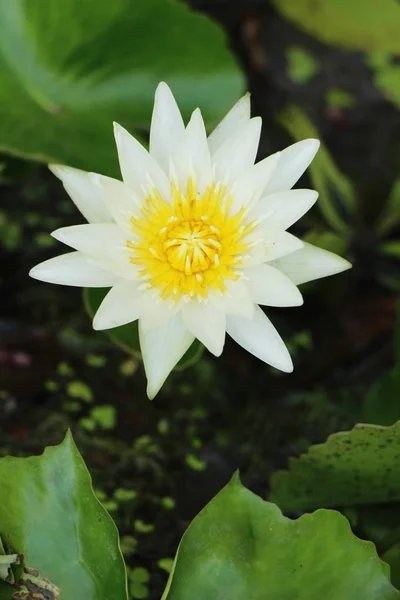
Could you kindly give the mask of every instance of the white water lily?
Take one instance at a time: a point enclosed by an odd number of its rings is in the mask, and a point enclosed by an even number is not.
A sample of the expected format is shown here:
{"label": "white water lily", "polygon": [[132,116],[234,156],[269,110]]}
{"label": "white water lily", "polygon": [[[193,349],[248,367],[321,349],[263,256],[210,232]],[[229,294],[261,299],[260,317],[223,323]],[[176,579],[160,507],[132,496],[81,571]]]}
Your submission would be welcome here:
{"label": "white water lily", "polygon": [[139,337],[148,383],[148,396],[154,398],[171,371],[196,338],[216,357],[222,353],[227,333],[244,348],[266,363],[287,372],[293,371],[291,358],[282,339],[259,305],[280,307],[299,306],[303,301],[297,285],[346,270],[351,266],[347,261],[331,253],[304,243],[286,230],[315,204],[318,195],[314,190],[291,189],[313,159],[320,143],[313,139],[299,142],[255,164],[261,129],[261,117],[250,118],[250,95],[243,96],[208,138],[200,110],[196,108],[186,128],[172,93],[164,82],[157,88],[151,127],[149,152],[121,126],[115,124],[115,136],[123,181],[58,165],[50,166],[89,224],[58,229],[51,235],[76,250],[41,263],[29,273],[39,280],[66,285],[89,287],[111,287],[94,317],[93,328],[103,330],[139,320]]}

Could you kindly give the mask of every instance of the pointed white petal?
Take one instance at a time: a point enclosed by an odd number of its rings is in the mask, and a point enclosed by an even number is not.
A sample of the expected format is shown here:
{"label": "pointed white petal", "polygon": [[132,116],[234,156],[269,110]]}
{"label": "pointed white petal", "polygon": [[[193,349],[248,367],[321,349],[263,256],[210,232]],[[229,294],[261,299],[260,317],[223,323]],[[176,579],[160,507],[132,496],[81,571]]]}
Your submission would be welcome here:
{"label": "pointed white petal", "polygon": [[313,190],[294,189],[289,191],[279,192],[261,198],[249,217],[249,220],[260,218],[262,221],[261,228],[266,232],[274,232],[285,230],[291,226],[305,214],[315,203],[318,197],[318,193]]}
{"label": "pointed white petal", "polygon": [[202,193],[210,183],[211,177],[211,166],[210,155],[204,122],[200,110],[196,109],[192,115],[178,149],[173,158],[173,164],[178,180],[178,182],[182,189],[186,189],[187,182],[190,175],[194,177],[199,191]]}
{"label": "pointed white petal", "polygon": [[61,228],[51,233],[54,238],[77,250],[94,257],[107,257],[111,255],[124,257],[128,261],[127,239],[118,226],[110,223],[111,224],[96,224],[80,225]]}
{"label": "pointed white petal", "polygon": [[251,321],[239,317],[231,316],[227,317],[227,333],[240,345],[246,350],[261,360],[278,369],[287,372],[293,372],[293,365],[288,351],[283,341],[275,328],[260,307],[256,306],[253,319]]}
{"label": "pointed white petal", "polygon": [[142,145],[130,134],[122,127],[114,122],[114,130],[122,176],[125,183],[140,197],[145,197],[153,186],[159,191],[164,198],[168,199],[170,195],[169,181],[166,175],[156,161]]}
{"label": "pointed white petal", "polygon": [[94,186],[95,186],[110,214],[121,229],[128,234],[132,235],[131,219],[139,214],[143,199],[139,200],[139,198],[129,186],[116,179],[96,174],[89,174]]}
{"label": "pointed white petal", "polygon": [[209,304],[200,303],[193,301],[183,307],[182,313],[183,317],[183,321],[187,328],[210,352],[216,356],[220,356],[224,347],[226,327],[226,317],[225,313]]}
{"label": "pointed white petal", "polygon": [[261,130],[261,126],[262,122],[260,117],[255,117],[240,127],[223,143],[212,157],[212,164],[215,169],[216,181],[227,182],[236,181],[239,177],[254,165],[255,160],[257,153]]}
{"label": "pointed white petal", "polygon": [[209,136],[208,141],[211,154],[214,154],[219,147],[225,142],[227,138],[231,136],[240,125],[250,119],[250,94],[246,93],[233,107]]}
{"label": "pointed white petal", "polygon": [[181,114],[174,97],[170,89],[166,83],[162,82],[158,85],[156,92],[150,132],[150,153],[156,160],[163,169],[166,174],[169,170],[169,162],[170,158],[175,152],[178,144],[184,133],[185,128]]}
{"label": "pointed white petal", "polygon": [[320,145],[319,141],[315,139],[306,139],[292,145],[280,152],[279,160],[274,173],[271,178],[265,191],[269,194],[277,192],[291,189],[295,184],[307,168],[313,159]]}
{"label": "pointed white petal", "polygon": [[303,248],[289,255],[272,262],[273,266],[280,270],[285,274],[297,285],[328,276],[336,274],[349,269],[352,267],[351,263],[339,256],[333,253],[306,243]]}
{"label": "pointed white petal", "polygon": [[242,206],[250,206],[258,201],[266,188],[271,177],[277,165],[280,153],[277,153],[257,163],[242,175],[234,184],[233,192],[234,198],[230,211],[234,215]]}
{"label": "pointed white petal", "polygon": [[34,278],[46,282],[64,285],[83,287],[109,287],[114,285],[118,280],[117,276],[98,267],[93,260],[85,256],[79,252],[72,252],[47,260],[32,268],[29,274]]}
{"label": "pointed white petal", "polygon": [[258,264],[272,261],[296,251],[302,248],[304,244],[300,239],[285,231],[281,232],[271,232],[267,230],[261,225],[255,229],[247,236],[245,241],[254,244],[243,258],[243,265],[245,267],[258,265]]}
{"label": "pointed white petal", "polygon": [[247,284],[251,297],[254,303],[262,305],[281,307],[298,306],[303,304],[303,299],[301,294],[290,278],[277,269],[265,264],[262,264],[257,266],[249,268],[245,270],[245,275],[248,279]]}
{"label": "pointed white petal", "polygon": [[51,172],[62,181],[65,189],[79,210],[89,223],[105,223],[113,221],[105,206],[98,191],[93,185],[89,177],[89,174],[81,170],[61,165],[48,165]]}
{"label": "pointed white petal", "polygon": [[141,294],[135,282],[122,280],[117,283],[112,288],[105,297],[99,307],[93,319],[93,328],[96,330],[104,330],[120,326],[137,320],[140,316],[141,302]]}
{"label": "pointed white petal", "polygon": [[285,231],[274,236],[268,236],[265,240],[265,261],[272,261],[292,253],[302,248],[304,244],[300,239]]}
{"label": "pointed white petal", "polygon": [[240,316],[244,318],[251,319],[254,312],[254,303],[251,298],[246,284],[239,280],[237,281],[225,281],[225,285],[227,289],[227,293],[219,293],[214,291],[210,292],[208,298],[211,305],[227,314],[230,314]]}
{"label": "pointed white petal", "polygon": [[159,297],[155,296],[153,291],[144,291],[142,297],[141,326],[144,331],[150,331],[159,327],[172,317],[177,311],[180,305],[176,302],[172,303]]}
{"label": "pointed white petal", "polygon": [[189,348],[193,342],[195,338],[187,329],[184,325],[180,314],[178,313],[160,327],[151,331],[145,331],[141,324],[141,320],[139,320],[139,337],[143,361],[148,382],[147,393],[149,398],[153,399],[160,389],[171,371]]}

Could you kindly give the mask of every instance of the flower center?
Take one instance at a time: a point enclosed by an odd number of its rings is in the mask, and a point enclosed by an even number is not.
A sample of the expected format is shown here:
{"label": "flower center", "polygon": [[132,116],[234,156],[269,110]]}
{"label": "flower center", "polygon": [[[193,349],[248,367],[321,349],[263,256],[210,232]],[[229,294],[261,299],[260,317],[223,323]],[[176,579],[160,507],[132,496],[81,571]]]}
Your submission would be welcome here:
{"label": "flower center", "polygon": [[232,198],[227,192],[226,187],[213,183],[201,195],[197,190],[195,182],[189,177],[185,191],[178,187],[175,183],[171,183],[172,201],[168,203],[156,189],[147,197],[139,215],[131,218],[131,227],[135,238],[127,243],[129,250],[129,260],[139,268],[139,272],[145,286],[156,290],[163,299],[206,299],[211,290],[222,293],[226,291],[226,281],[239,279],[240,274],[239,270],[244,258],[244,253],[253,245],[246,241],[246,237],[254,227],[255,223],[244,224],[244,209],[239,210],[235,215],[230,214]]}
{"label": "flower center", "polygon": [[206,224],[201,221],[183,221],[169,231],[166,241],[162,244],[167,258],[172,267],[177,270],[189,275],[208,270],[214,264],[218,264],[221,245],[218,235],[219,232],[217,228]]}

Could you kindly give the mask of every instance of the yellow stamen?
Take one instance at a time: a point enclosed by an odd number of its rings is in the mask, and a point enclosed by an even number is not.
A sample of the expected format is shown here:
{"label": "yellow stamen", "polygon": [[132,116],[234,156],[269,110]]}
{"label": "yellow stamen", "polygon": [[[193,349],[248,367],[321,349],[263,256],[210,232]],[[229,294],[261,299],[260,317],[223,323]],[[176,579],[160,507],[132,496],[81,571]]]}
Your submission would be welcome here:
{"label": "yellow stamen", "polygon": [[172,203],[167,203],[156,189],[148,195],[141,209],[140,215],[130,219],[130,226],[135,235],[134,239],[127,242],[130,261],[141,268],[140,273],[147,288],[156,290],[163,299],[169,298],[176,301],[183,297],[184,302],[196,297],[200,300],[205,300],[211,290],[226,294],[225,280],[235,281],[239,278],[237,267],[242,263],[243,255],[252,245],[244,239],[254,229],[254,224],[244,222],[245,212],[243,208],[233,215],[228,214],[233,200],[224,185],[214,183],[207,187],[203,194],[199,194],[195,180],[190,176],[184,191],[175,182],[171,183]]}

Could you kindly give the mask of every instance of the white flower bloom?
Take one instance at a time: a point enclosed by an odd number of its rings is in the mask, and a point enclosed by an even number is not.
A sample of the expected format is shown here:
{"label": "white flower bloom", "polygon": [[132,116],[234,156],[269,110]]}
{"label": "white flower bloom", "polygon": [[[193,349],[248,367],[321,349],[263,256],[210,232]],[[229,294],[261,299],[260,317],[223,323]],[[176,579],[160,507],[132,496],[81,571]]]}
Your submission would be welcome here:
{"label": "white flower bloom", "polygon": [[171,371],[196,338],[218,357],[223,350],[226,332],[247,350],[270,365],[287,372],[293,369],[291,358],[282,339],[259,306],[297,306],[303,303],[298,284],[346,270],[351,264],[336,255],[304,243],[285,231],[316,203],[317,193],[311,190],[291,190],[317,152],[319,141],[311,139],[300,142],[255,164],[261,126],[261,118],[250,118],[249,95],[243,96],[208,138],[200,111],[195,110],[186,128],[171,91],[165,83],[161,83],[156,92],[151,128],[149,152],[124,129],[116,124],[115,135],[123,181],[58,165],[50,166],[89,223],[57,230],[51,235],[76,250],[35,266],[30,274],[39,280],[66,285],[111,288],[95,315],[93,326],[100,331],[138,320],[141,349],[148,381],[148,396],[154,398]]}

